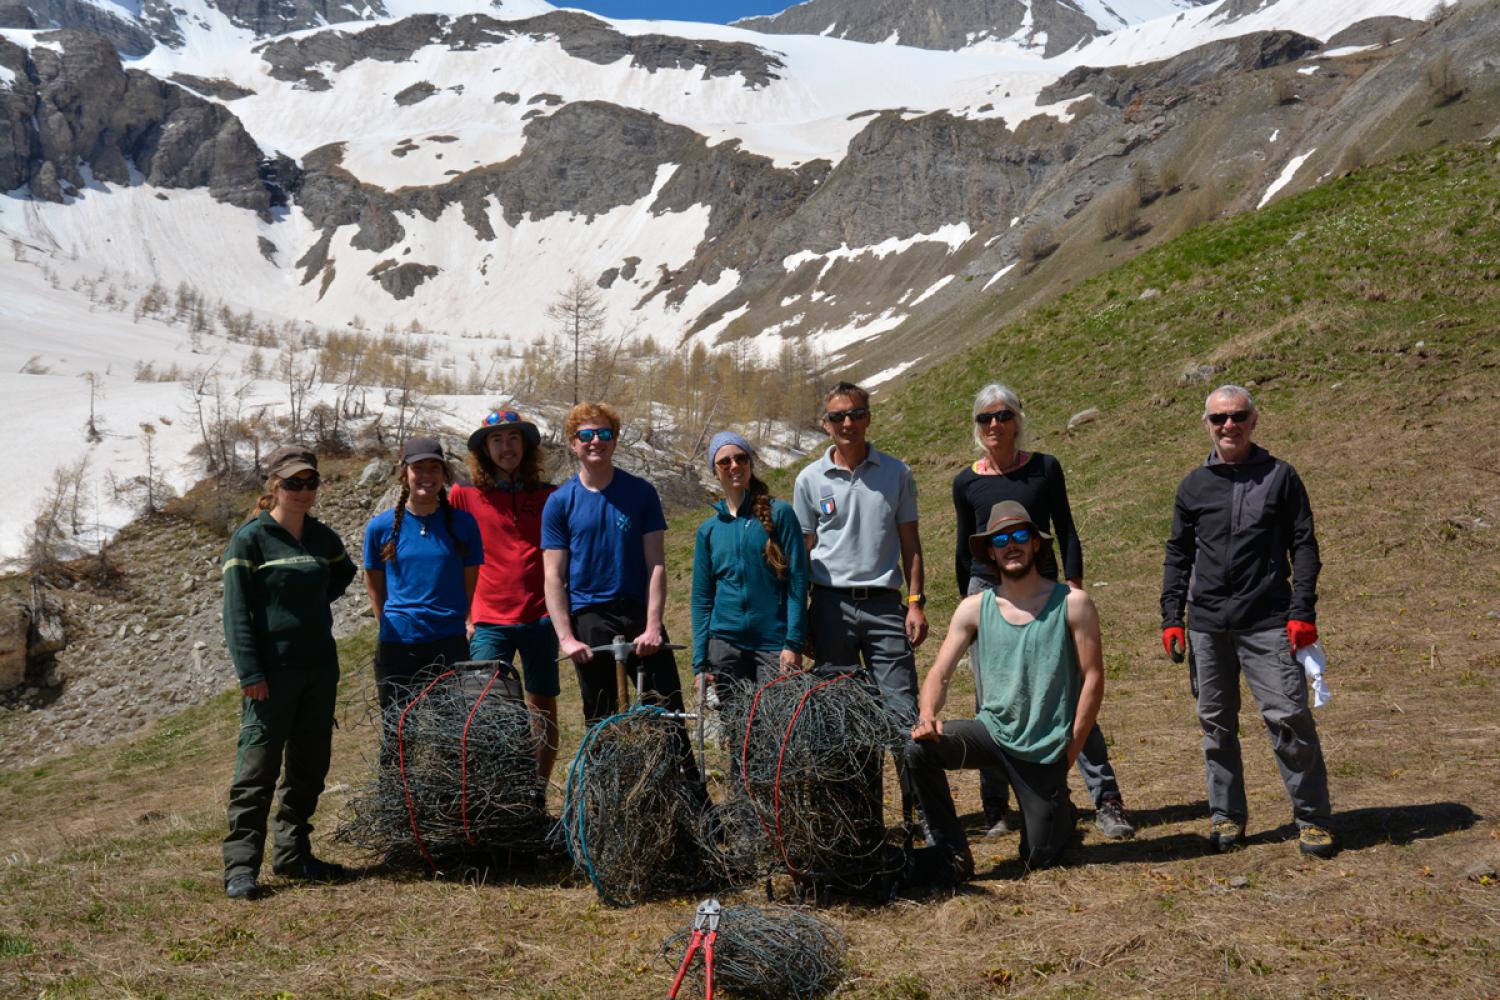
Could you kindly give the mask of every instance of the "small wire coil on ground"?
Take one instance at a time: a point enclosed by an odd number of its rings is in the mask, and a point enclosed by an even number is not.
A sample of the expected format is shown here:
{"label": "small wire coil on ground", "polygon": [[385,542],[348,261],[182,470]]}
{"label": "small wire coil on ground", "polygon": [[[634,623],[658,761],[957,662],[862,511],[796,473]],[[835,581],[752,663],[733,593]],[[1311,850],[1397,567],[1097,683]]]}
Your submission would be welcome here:
{"label": "small wire coil on ground", "polygon": [[883,795],[884,754],[901,749],[906,735],[866,684],[853,674],[822,675],[805,671],[780,676],[756,689],[738,688],[723,707],[732,774],[721,851],[732,862],[758,856],[766,873],[784,872],[799,880],[811,880],[849,889],[863,889],[900,865],[887,850]]}
{"label": "small wire coil on ground", "polygon": [[560,827],[571,859],[607,904],[617,906],[706,889],[722,881],[709,846],[715,836],[713,812],[703,785],[684,772],[687,739],[679,723],[658,706],[639,705],[598,722],[587,734],[569,770]]}
{"label": "small wire coil on ground", "polygon": [[[769,1000],[810,1000],[833,991],[843,979],[845,950],[843,935],[834,925],[810,913],[787,907],[729,906],[721,911],[715,948],[715,985],[736,996]],[[677,969],[692,933],[691,925],[674,934],[662,944],[662,956],[670,968]],[[689,970],[689,976],[698,978],[698,995],[702,995],[703,964],[699,963]]]}
{"label": "small wire coil on ground", "polygon": [[541,719],[520,700],[512,669],[493,670],[450,670],[398,691],[381,717],[382,735],[373,782],[350,800],[336,838],[398,867],[426,866],[435,872],[486,854],[515,849],[535,851],[546,847],[545,785],[535,770]]}

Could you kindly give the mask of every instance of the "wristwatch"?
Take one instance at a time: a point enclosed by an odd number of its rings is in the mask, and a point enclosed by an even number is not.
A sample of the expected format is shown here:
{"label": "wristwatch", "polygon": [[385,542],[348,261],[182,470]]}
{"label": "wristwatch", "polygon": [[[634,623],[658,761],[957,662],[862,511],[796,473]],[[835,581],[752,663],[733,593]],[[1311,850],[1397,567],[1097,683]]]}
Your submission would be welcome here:
{"label": "wristwatch", "polygon": [[908,606],[914,605],[925,608],[926,600],[925,595],[919,593],[908,595],[907,600]]}

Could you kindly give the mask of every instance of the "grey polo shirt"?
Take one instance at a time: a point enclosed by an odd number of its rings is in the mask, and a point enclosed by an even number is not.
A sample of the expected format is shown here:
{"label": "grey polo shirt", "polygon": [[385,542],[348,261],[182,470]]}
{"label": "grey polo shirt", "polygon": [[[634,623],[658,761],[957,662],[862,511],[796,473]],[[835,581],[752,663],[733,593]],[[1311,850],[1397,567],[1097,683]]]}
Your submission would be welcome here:
{"label": "grey polo shirt", "polygon": [[900,589],[903,582],[898,525],[918,521],[917,493],[914,477],[906,464],[869,446],[867,457],[853,471],[838,467],[833,460],[834,449],[831,445],[820,459],[802,470],[794,486],[794,510],[804,533],[816,533],[816,541],[811,553],[811,583],[841,588],[866,586]]}

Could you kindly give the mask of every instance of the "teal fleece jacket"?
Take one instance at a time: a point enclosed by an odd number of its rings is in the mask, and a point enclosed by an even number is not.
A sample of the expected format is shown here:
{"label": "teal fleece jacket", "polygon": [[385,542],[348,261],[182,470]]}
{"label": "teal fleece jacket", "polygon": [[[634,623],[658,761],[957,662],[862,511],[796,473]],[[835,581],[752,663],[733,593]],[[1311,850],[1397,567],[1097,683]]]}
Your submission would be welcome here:
{"label": "teal fleece jacket", "polygon": [[222,567],[224,587],[223,616],[227,646],[242,688],[264,680],[269,672],[337,667],[337,654],[332,632],[331,603],[345,592],[357,571],[336,531],[308,516],[299,542],[264,510],[234,533],[226,550]]}
{"label": "teal fleece jacket", "polygon": [[724,500],[715,505],[716,513],[703,522],[696,534],[692,594],[693,672],[701,672],[707,658],[708,639],[714,636],[740,649],[801,651],[805,643],[809,563],[801,529],[791,505],[781,500],[772,500],[771,517],[776,541],[789,560],[785,575],[779,580],[763,556],[768,534],[747,503],[732,517]]}

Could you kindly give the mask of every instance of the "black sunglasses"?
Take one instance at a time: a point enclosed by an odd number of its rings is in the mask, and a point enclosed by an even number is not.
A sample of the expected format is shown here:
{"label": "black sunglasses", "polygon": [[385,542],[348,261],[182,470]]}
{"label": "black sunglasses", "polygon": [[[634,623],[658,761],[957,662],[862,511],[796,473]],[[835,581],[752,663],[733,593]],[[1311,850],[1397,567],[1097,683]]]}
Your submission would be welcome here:
{"label": "black sunglasses", "polygon": [[1230,412],[1216,412],[1205,415],[1208,422],[1214,426],[1221,426],[1231,419],[1237,424],[1246,424],[1252,415],[1252,411],[1246,410],[1238,410]]}
{"label": "black sunglasses", "polygon": [[608,442],[613,440],[615,432],[610,428],[581,428],[575,432],[575,437],[581,442],[590,444],[596,437],[602,442]]}
{"label": "black sunglasses", "polygon": [[987,426],[993,421],[998,421],[1002,423],[1007,423],[1015,419],[1015,413],[1008,409],[1001,409],[995,411],[979,413],[974,416],[976,424]]}
{"label": "black sunglasses", "polygon": [[827,421],[834,424],[840,424],[848,420],[859,421],[869,417],[869,407],[857,407],[846,410],[838,411],[827,411],[824,415]]}
{"label": "black sunglasses", "polygon": [[750,456],[742,452],[726,456],[716,459],[715,463],[717,467],[726,469],[732,466],[748,466],[750,463]]}
{"label": "black sunglasses", "polygon": [[1007,532],[998,532],[990,536],[990,542],[996,548],[1003,548],[1012,542],[1019,545],[1024,545],[1029,543],[1033,536],[1032,530],[1025,528],[1018,528]]}
{"label": "black sunglasses", "polygon": [[300,492],[306,490],[317,490],[321,482],[317,475],[305,478],[289,478],[281,481],[281,488],[290,492]]}

